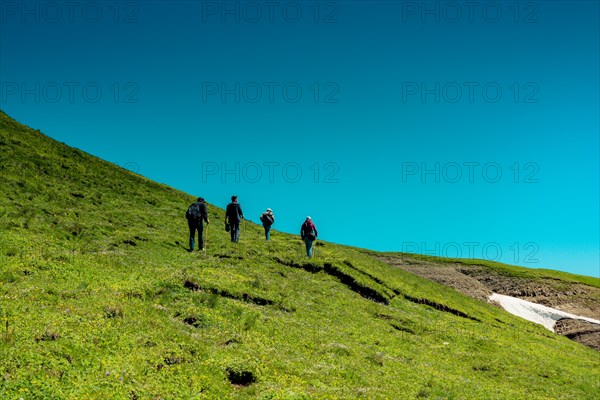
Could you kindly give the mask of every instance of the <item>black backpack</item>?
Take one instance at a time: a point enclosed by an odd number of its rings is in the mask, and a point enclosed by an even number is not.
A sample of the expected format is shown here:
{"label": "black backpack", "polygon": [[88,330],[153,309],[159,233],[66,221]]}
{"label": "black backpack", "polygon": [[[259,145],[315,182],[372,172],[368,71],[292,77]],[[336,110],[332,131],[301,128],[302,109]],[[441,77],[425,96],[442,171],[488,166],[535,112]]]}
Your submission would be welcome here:
{"label": "black backpack", "polygon": [[229,221],[236,222],[240,221],[242,218],[240,211],[240,207],[239,203],[236,203],[232,202],[227,206],[226,213],[229,220]]}
{"label": "black backpack", "polygon": [[189,220],[199,220],[202,216],[201,214],[200,203],[197,203],[197,202],[190,205],[186,213],[186,218]]}

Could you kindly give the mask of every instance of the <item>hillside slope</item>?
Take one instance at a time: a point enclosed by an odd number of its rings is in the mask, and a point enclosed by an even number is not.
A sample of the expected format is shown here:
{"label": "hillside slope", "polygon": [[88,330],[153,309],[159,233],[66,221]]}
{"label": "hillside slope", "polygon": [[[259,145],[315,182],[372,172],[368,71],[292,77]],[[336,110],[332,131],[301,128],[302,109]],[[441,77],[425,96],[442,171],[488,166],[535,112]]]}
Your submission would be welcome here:
{"label": "hillside slope", "polygon": [[222,211],[212,205],[207,254],[186,252],[187,228],[183,214],[194,197],[156,183],[55,141],[0,114],[0,375],[0,399],[221,399],[226,398],[293,399],[411,399],[415,398],[480,399],[594,399],[600,396],[600,362],[597,352],[439,284],[387,265],[360,250],[321,242],[315,260],[305,259],[299,238],[275,231],[272,242],[263,242],[261,228],[248,222],[240,244],[231,244],[222,228]]}
{"label": "hillside slope", "polygon": [[[486,302],[493,292],[521,299],[584,317],[595,319],[600,318],[600,280],[595,278],[548,270],[534,270],[483,260],[456,259],[397,253],[375,255],[390,265],[432,280],[453,288],[469,296]],[[558,320],[555,328],[556,332],[578,342],[600,351],[600,325],[569,318]]]}

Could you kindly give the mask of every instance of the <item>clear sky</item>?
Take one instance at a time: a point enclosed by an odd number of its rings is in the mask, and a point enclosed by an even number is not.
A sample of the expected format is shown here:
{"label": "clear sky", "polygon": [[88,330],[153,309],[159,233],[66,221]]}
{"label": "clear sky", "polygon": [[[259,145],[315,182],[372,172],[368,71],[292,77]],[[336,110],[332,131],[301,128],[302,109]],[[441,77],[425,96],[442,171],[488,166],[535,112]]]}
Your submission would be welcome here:
{"label": "clear sky", "polygon": [[0,0],[0,108],[14,118],[58,140],[223,207],[237,193],[247,218],[256,221],[267,206],[275,210],[277,230],[296,233],[306,215],[312,215],[323,240],[380,250],[490,259],[535,268],[550,268],[599,277],[599,130],[599,1],[587,1],[85,1],[68,2]]}

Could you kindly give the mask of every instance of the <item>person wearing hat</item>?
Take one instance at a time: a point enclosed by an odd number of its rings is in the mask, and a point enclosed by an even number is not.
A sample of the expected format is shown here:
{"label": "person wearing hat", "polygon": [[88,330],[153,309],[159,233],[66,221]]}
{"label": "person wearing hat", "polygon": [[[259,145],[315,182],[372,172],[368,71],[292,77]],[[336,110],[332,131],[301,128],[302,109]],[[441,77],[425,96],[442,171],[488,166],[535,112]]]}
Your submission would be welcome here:
{"label": "person wearing hat", "polygon": [[198,233],[198,243],[200,251],[204,250],[203,225],[203,219],[207,224],[210,223],[208,217],[207,208],[204,200],[202,197],[198,197],[196,202],[190,205],[186,213],[186,217],[188,221],[189,231],[189,252],[193,252],[195,245],[195,238],[196,230]]}
{"label": "person wearing hat", "polygon": [[275,219],[273,211],[269,208],[267,208],[265,212],[261,214],[260,219],[264,228],[265,232],[265,237],[268,242],[270,239],[270,233],[271,227],[274,223]]}
{"label": "person wearing hat", "polygon": [[226,208],[225,221],[225,225],[229,224],[230,228],[231,242],[238,242],[240,233],[240,223],[244,218],[241,206],[237,201],[237,196],[231,196],[231,203],[228,204]]}
{"label": "person wearing hat", "polygon": [[317,229],[310,216],[307,216],[303,224],[302,224],[300,233],[302,240],[305,242],[307,255],[310,259],[313,254],[313,244],[316,239],[318,235]]}

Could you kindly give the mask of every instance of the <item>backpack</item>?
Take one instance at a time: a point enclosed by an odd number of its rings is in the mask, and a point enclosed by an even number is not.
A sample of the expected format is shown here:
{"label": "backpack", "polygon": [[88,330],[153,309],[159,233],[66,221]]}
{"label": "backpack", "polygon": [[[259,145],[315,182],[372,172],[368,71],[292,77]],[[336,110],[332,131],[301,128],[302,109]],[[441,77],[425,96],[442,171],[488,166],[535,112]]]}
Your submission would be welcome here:
{"label": "backpack", "polygon": [[202,217],[200,208],[200,204],[196,202],[190,205],[186,213],[186,218],[189,220],[198,220]]}
{"label": "backpack", "polygon": [[274,221],[271,215],[265,212],[260,217],[261,222],[266,225],[271,225],[275,222]]}
{"label": "backpack", "polygon": [[304,228],[305,238],[312,241],[316,240],[316,234],[311,224],[306,222],[304,224]]}
{"label": "backpack", "polygon": [[241,220],[240,205],[237,203],[232,202],[227,206],[226,213],[230,221],[236,222]]}

